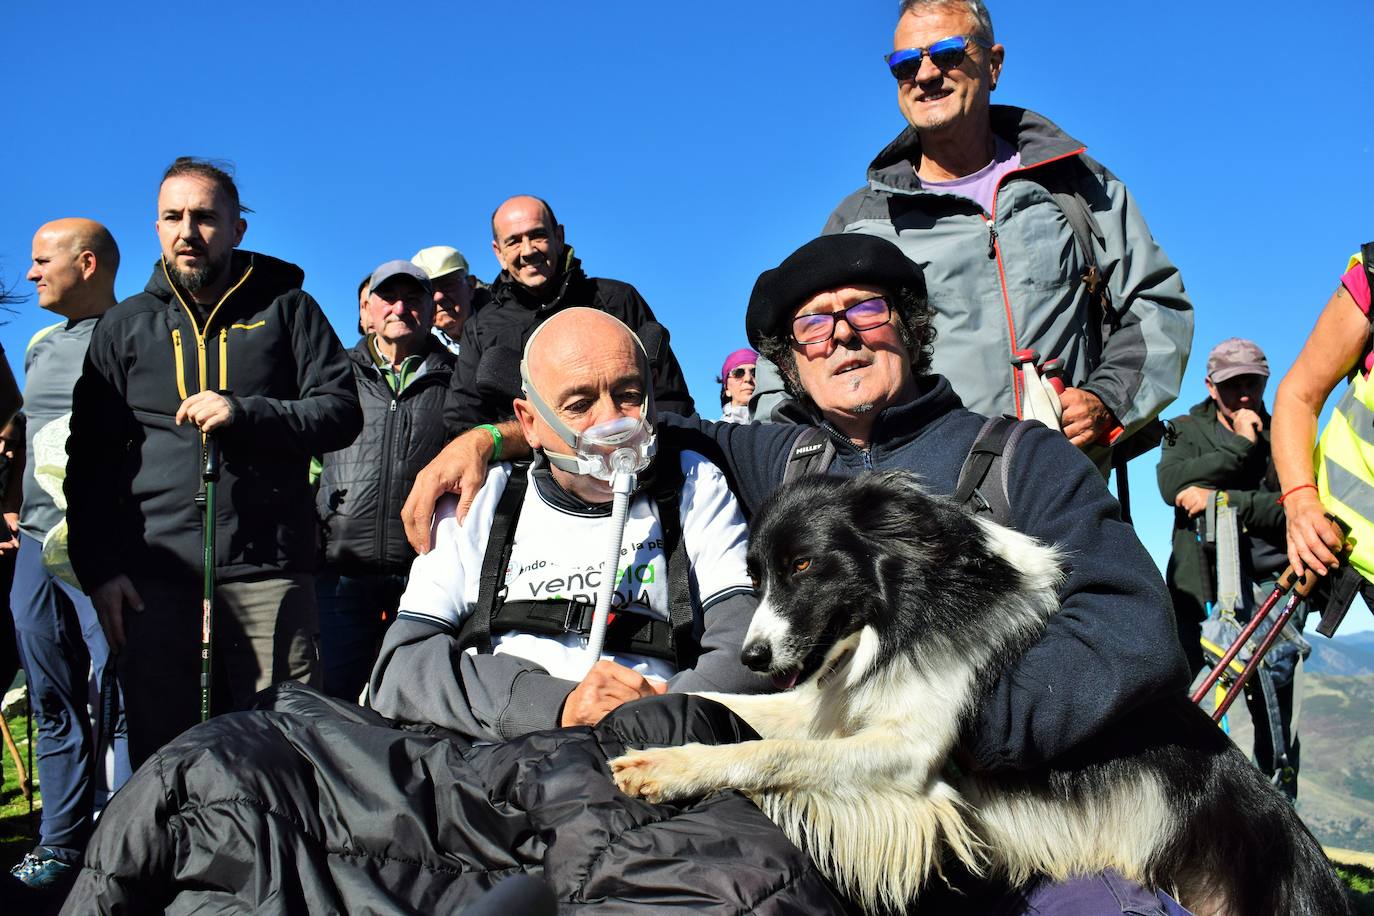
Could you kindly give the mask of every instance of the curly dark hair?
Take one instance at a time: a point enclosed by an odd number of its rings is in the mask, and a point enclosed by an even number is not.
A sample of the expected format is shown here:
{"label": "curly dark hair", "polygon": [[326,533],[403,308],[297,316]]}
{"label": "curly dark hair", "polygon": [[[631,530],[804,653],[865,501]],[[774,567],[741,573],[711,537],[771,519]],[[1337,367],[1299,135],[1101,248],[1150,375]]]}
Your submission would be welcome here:
{"label": "curly dark hair", "polygon": [[[929,373],[936,331],[933,325],[933,312],[922,292],[904,286],[887,297],[895,312],[893,323],[908,352],[914,375],[919,377]],[[778,366],[788,394],[810,410],[814,411],[815,405],[800,383],[794,347],[788,328],[784,326],[782,333],[761,338],[756,349],[762,356]]]}

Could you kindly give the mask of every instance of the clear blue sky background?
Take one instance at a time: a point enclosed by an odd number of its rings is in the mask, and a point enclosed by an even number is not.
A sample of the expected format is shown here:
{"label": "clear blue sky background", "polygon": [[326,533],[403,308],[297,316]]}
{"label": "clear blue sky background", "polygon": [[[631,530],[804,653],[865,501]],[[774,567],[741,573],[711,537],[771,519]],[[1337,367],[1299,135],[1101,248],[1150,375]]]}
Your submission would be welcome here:
{"label": "clear blue sky background", "polygon": [[[158,176],[177,154],[234,160],[244,201],[255,210],[243,246],[297,262],[346,344],[353,340],[357,280],[379,262],[437,243],[460,247],[484,280],[496,274],[487,216],[508,194],[532,193],[549,198],[589,272],[633,282],[667,325],[701,408],[716,406],[714,377],[726,352],[744,344],[743,309],[756,275],[816,234],[837,200],[861,184],[868,160],[903,127],[882,55],[890,49],[896,2],[843,2],[535,3],[240,3],[199,6],[138,3],[9,3],[0,8],[0,78],[10,115],[0,157],[0,275],[23,292],[33,229],[55,216],[88,215],[111,227],[123,251],[120,297],[140,291],[159,253],[152,225]],[[994,102],[1023,105],[1049,115],[1129,184],[1161,243],[1181,269],[1197,310],[1196,348],[1174,416],[1201,399],[1206,351],[1227,335],[1251,336],[1266,350],[1277,377],[1290,365],[1352,250],[1374,236],[1374,143],[1367,2],[1124,2],[993,0],[992,14],[1008,58]],[[1154,487],[1155,453],[1132,463],[1133,502],[1140,535],[1162,566],[1168,554],[1170,515]],[[30,334],[51,321],[30,299],[0,330],[0,340],[16,369]],[[1351,622],[1374,627],[1374,617],[1359,611]]]}

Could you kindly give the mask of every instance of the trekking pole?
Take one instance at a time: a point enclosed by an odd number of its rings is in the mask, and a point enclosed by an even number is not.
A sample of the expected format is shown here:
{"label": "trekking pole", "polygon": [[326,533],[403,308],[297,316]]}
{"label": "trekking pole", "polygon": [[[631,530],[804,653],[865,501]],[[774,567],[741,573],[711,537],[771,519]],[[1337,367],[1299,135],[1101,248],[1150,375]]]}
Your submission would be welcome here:
{"label": "trekking pole", "polygon": [[28,772],[25,768],[23,759],[20,754],[7,720],[0,714],[0,728],[3,732],[4,743],[13,761],[15,766],[22,795],[32,803],[32,783]]}
{"label": "trekking pole", "polygon": [[211,700],[213,609],[215,581],[215,532],[216,490],[219,474],[219,451],[217,441],[213,435],[205,435],[203,441],[202,486],[195,500],[202,511],[203,529],[203,584],[201,650],[200,705],[201,722],[207,721],[210,716]]}
{"label": "trekking pole", "polygon": [[1218,663],[1190,698],[1193,703],[1199,703],[1242,649],[1246,642],[1272,610],[1282,596],[1292,589],[1295,583],[1295,577],[1292,569],[1289,565],[1282,572],[1273,590],[1253,615],[1250,621],[1226,651]]}
{"label": "trekking pole", "polygon": [[1213,714],[1214,721],[1220,721],[1240,693],[1280,634],[1300,603],[1310,592],[1316,583],[1316,574],[1304,575],[1295,585],[1292,594],[1281,613],[1239,676]]}

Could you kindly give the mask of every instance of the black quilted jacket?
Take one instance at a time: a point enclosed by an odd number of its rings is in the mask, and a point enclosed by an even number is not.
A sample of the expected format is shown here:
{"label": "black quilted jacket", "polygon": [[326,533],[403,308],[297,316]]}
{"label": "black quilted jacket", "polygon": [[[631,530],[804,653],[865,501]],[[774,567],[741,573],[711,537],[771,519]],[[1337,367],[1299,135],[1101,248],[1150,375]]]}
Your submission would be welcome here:
{"label": "black quilted jacket", "polygon": [[322,525],[325,566],[344,574],[407,574],[415,555],[405,537],[400,511],[418,473],[445,445],[444,416],[455,358],[429,336],[422,372],[396,396],[374,361],[365,338],[348,353],[364,417],[362,433],[346,448],[324,455],[315,509]]}
{"label": "black quilted jacket", "polygon": [[746,797],[731,791],[684,804],[659,806],[623,795],[611,781],[606,761],[632,746],[730,742],[757,736],[721,706],[679,693],[623,706],[595,727],[541,732],[504,744],[472,746],[450,738],[396,729],[379,716],[289,683],[274,689],[271,711],[230,714],[193,728],[146,762],[103,812],[63,913],[460,913],[475,905],[498,881],[524,873],[550,884],[561,913],[633,914],[669,910],[722,914],[831,914],[846,910],[809,861]]}

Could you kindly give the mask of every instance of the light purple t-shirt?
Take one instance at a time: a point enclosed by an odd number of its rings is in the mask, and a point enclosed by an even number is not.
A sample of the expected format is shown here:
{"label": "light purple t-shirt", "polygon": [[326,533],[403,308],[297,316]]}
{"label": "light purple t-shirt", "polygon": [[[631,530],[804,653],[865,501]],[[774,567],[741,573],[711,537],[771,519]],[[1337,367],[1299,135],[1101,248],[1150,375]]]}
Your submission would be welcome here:
{"label": "light purple t-shirt", "polygon": [[920,179],[921,186],[927,190],[945,192],[959,195],[975,201],[988,213],[992,213],[995,191],[1002,177],[1020,167],[1020,157],[1018,149],[1000,136],[994,136],[995,146],[994,158],[986,166],[974,173],[951,181],[939,182]]}

